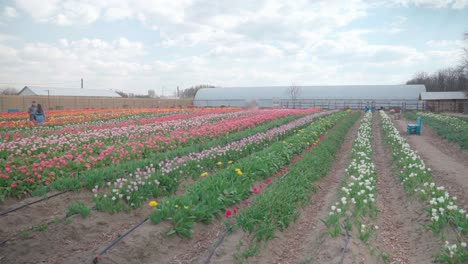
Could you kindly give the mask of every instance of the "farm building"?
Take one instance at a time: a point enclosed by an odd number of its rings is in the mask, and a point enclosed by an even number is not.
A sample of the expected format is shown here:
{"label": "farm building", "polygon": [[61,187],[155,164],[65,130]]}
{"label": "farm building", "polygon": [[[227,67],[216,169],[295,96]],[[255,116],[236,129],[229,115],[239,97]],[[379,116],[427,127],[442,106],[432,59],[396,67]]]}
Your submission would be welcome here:
{"label": "farm building", "polygon": [[425,102],[425,106],[426,110],[433,112],[451,112],[468,113],[468,97],[466,97],[464,92],[458,91],[460,92],[425,92],[421,93],[421,100]]}
{"label": "farm building", "polygon": [[426,92],[425,85],[352,85],[348,86],[300,86],[300,91],[296,99],[292,99],[290,90],[292,88],[287,86],[265,87],[239,87],[217,88],[204,88],[199,90],[196,95],[194,101],[194,106],[246,106],[254,104],[260,107],[277,107],[298,108],[319,107],[332,109],[348,107],[354,109],[361,109],[365,106],[374,104],[376,108],[383,107],[400,107],[406,109],[422,109],[423,105],[419,99],[420,93]]}
{"label": "farm building", "polygon": [[89,97],[122,97],[114,91],[109,90],[87,89],[60,88],[36,87],[32,87],[26,86],[17,94],[20,96],[66,96]]}

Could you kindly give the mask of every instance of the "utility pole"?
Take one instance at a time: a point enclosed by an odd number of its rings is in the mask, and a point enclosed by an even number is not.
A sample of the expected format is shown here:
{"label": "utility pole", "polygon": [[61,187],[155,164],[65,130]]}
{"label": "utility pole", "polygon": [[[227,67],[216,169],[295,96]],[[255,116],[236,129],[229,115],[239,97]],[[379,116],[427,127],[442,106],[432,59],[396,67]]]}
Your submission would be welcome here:
{"label": "utility pole", "polygon": [[83,89],[83,78],[81,78],[81,89]]}
{"label": "utility pole", "polygon": [[50,100],[50,90],[49,89],[45,90],[48,92],[48,109],[51,109]]}

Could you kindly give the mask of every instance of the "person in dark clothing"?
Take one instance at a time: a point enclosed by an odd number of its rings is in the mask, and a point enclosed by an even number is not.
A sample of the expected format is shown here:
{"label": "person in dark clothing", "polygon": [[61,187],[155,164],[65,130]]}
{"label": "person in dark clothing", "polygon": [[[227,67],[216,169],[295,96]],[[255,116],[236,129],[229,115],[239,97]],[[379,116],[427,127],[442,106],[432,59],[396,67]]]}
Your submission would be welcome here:
{"label": "person in dark clothing", "polygon": [[35,121],[35,117],[36,111],[37,110],[36,101],[32,101],[32,103],[29,107],[28,110],[29,116],[29,120],[31,121]]}
{"label": "person in dark clothing", "polygon": [[45,117],[46,119],[45,113],[42,108],[41,104],[38,104],[37,107],[36,114],[35,112],[35,117],[36,125],[41,126],[45,121]]}

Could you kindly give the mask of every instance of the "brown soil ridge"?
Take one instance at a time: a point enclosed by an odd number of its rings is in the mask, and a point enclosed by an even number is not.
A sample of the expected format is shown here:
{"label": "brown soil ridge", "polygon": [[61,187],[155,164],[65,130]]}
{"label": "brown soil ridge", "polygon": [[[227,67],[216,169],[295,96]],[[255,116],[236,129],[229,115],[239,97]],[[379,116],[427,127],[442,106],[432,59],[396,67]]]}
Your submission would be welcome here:
{"label": "brown soil ridge", "polygon": [[[83,190],[79,192],[67,192],[57,196],[20,209],[2,216],[0,216],[0,237],[2,238],[0,242],[7,239],[16,239],[21,231],[27,230],[32,226],[38,226],[54,220],[63,218],[65,215],[67,206],[79,200],[83,202],[89,206],[93,205],[92,199],[92,195],[88,190]],[[31,197],[18,202],[9,201],[9,205],[8,208],[14,208],[41,199],[38,197]],[[0,246],[0,253],[2,249]],[[6,207],[2,210],[6,210]]]}
{"label": "brown soil ridge", "polygon": [[110,242],[120,234],[149,214],[150,207],[146,207],[137,210],[131,214],[123,213],[115,214],[111,216],[108,213],[92,212],[87,219],[82,219],[81,216],[75,216],[70,224],[60,223],[48,225],[46,230],[29,232],[29,238],[23,238],[19,237],[7,242],[4,246],[0,246],[0,259],[6,263],[90,263],[96,254],[99,247]]}
{"label": "brown soil ridge", "polygon": [[225,229],[222,222],[218,220],[214,220],[211,224],[207,225],[198,223],[193,226],[193,236],[191,239],[175,236],[167,236],[166,233],[170,227],[169,223],[165,222],[154,225],[150,223],[144,224],[129,235],[108,251],[102,258],[99,263],[172,263],[194,263],[200,261],[205,256],[199,254],[207,252]]}
{"label": "brown soil ridge", "polygon": [[416,135],[407,135],[406,130],[407,120],[402,119],[393,121],[400,132],[400,133],[408,142],[413,150],[417,151],[428,167],[431,168],[433,181],[439,186],[444,186],[451,196],[456,196],[458,200],[457,204],[463,208],[468,208],[468,156],[466,152],[461,150],[458,146],[443,139],[434,132],[429,127],[422,125],[422,133],[420,136]]}
{"label": "brown soil ridge", "polygon": [[377,232],[376,244],[380,251],[390,254],[390,263],[431,263],[433,253],[440,249],[441,243],[429,232],[423,229],[422,224],[427,224],[427,218],[422,204],[407,196],[397,176],[392,173],[392,169],[391,156],[388,149],[384,149],[380,126],[380,117],[374,116],[379,121],[373,123],[374,139],[373,137],[374,163],[377,174],[377,193],[376,197],[377,205],[379,211],[376,223],[379,228]]}
{"label": "brown soil ridge", "polygon": [[[298,263],[303,256],[307,255],[311,250],[311,245],[323,239],[322,235],[325,231],[325,226],[319,221],[327,216],[330,207],[335,201],[336,192],[348,162],[351,148],[359,126],[359,121],[356,122],[349,131],[335,158],[335,161],[329,173],[317,183],[318,191],[312,195],[308,205],[301,209],[299,218],[285,230],[276,234],[277,238],[267,242],[255,256],[248,258],[248,263]],[[226,238],[225,240],[215,252],[210,263],[237,263],[234,255],[238,250],[240,240],[244,246],[248,244],[251,237],[240,230],[238,230]],[[329,256],[338,254],[343,240],[341,240],[336,246]],[[329,263],[327,256],[323,259],[317,259],[318,263]]]}

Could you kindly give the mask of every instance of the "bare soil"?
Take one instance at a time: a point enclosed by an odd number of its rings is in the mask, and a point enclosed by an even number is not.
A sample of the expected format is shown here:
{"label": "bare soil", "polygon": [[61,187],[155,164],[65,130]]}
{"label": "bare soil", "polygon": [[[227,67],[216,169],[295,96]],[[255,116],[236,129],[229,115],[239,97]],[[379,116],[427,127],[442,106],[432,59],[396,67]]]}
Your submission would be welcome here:
{"label": "bare soil", "polygon": [[[66,224],[62,222],[51,224],[43,231],[32,231],[21,234],[21,230],[59,218],[64,217],[67,205],[80,199],[88,205],[92,205],[90,192],[85,190],[80,192],[69,192],[4,216],[0,216],[0,242],[8,238],[12,239],[0,246],[0,263],[90,263],[97,253],[114,239],[147,216],[152,209],[146,206],[131,213],[110,214],[93,211],[86,220],[74,215],[72,223]],[[405,194],[398,180],[392,172],[390,155],[380,141],[380,131],[375,126],[374,140],[375,162],[378,174],[378,192],[377,198],[379,213],[375,223],[380,227],[371,247],[378,249],[375,254],[371,255],[369,246],[365,245],[356,237],[352,235],[345,257],[345,263],[370,263],[381,262],[377,255],[382,251],[390,254],[392,263],[431,263],[433,255],[443,244],[429,232],[421,229],[420,224],[424,224],[427,220],[420,204]],[[359,125],[357,122],[349,132],[337,155],[331,171],[317,183],[318,191],[311,196],[309,204],[301,210],[299,218],[288,229],[277,233],[278,238],[263,245],[257,255],[247,259],[247,263],[338,263],[345,238],[344,236],[333,239],[325,232],[325,226],[319,221],[328,215],[330,206],[336,201],[336,193],[349,160],[350,150]],[[221,220],[215,220],[209,225],[195,224],[192,239],[185,239],[174,236],[167,237],[166,233],[170,226],[169,222],[153,225],[148,221],[126,237],[100,258],[100,263],[203,263],[209,251],[226,229]],[[460,204],[466,208],[468,204],[467,192],[468,188],[468,155],[454,145],[446,142],[423,124],[423,134],[419,136],[405,134],[407,120],[396,120],[395,124],[411,145],[432,169],[434,180],[438,185],[446,186],[451,195],[457,196]],[[235,253],[249,244],[250,236],[238,230],[224,240],[215,253],[210,263],[236,263]],[[0,205],[1,211],[39,198],[34,197],[19,202],[11,199]]]}
{"label": "bare soil", "polygon": [[137,210],[131,214],[122,213],[111,215],[104,213],[93,211],[88,218],[82,220],[81,216],[74,216],[71,223],[67,224],[63,222],[55,223],[48,225],[46,230],[41,231],[29,231],[25,237],[17,236],[0,247],[0,259],[6,263],[90,263],[101,246],[107,243],[115,238],[134,224],[145,217],[149,212],[149,208],[145,207]]}
{"label": "bare soil", "polygon": [[[301,209],[299,218],[285,230],[282,232],[277,232],[277,238],[267,243],[255,256],[248,258],[248,263],[297,263],[301,260],[303,256],[316,250],[322,252],[321,256],[315,255],[314,263],[333,263],[334,256],[339,255],[343,240],[341,239],[333,241],[326,246],[322,247],[322,243],[326,238],[324,235],[324,226],[319,220],[325,218],[328,213],[330,206],[335,202],[336,192],[339,185],[348,161],[353,139],[357,133],[359,122],[356,122],[350,130],[336,157],[335,161],[330,172],[317,183],[318,191],[311,196],[309,204],[305,207]],[[237,230],[236,232],[226,238],[225,240],[216,251],[210,263],[236,263],[235,253],[239,253],[239,248],[244,251],[249,243],[251,238],[241,230]]]}
{"label": "bare soil", "polygon": [[417,151],[428,167],[432,169],[432,174],[434,182],[440,186],[444,186],[451,195],[457,197],[459,205],[468,209],[468,150],[462,150],[456,145],[445,140],[440,137],[429,127],[422,124],[422,133],[420,136],[416,135],[406,135],[406,126],[409,122],[404,119],[400,120],[395,120],[395,125],[399,130],[401,135],[405,137],[413,150]]}
{"label": "bare soil", "polygon": [[[0,217],[0,242],[13,237],[33,226],[39,226],[55,219],[64,218],[66,211],[68,205],[79,200],[88,205],[92,205],[92,194],[86,190],[78,192],[67,192],[62,194],[7,214]],[[15,199],[10,199],[0,205],[0,207],[2,212],[8,209],[13,208],[39,200],[42,197],[32,197],[19,201]],[[49,196],[55,194],[50,192]]]}
{"label": "bare soil", "polygon": [[[377,193],[376,198],[377,206],[379,211],[376,223],[379,228],[377,234],[374,244],[379,249],[379,253],[389,254],[389,263],[431,263],[433,253],[438,251],[443,246],[443,242],[438,239],[431,233],[423,229],[422,225],[428,224],[428,220],[422,204],[407,196],[397,176],[392,172],[391,155],[388,148],[383,146],[382,141],[382,132],[380,128],[380,118],[375,114],[373,126],[374,136],[373,140],[374,162],[377,173]],[[381,257],[378,262],[384,262]]]}
{"label": "bare soil", "polygon": [[204,255],[212,245],[218,236],[225,230],[221,221],[216,221],[209,225],[198,224],[194,226],[193,233],[193,237],[190,239],[173,236],[165,236],[170,226],[168,223],[155,225],[148,223],[137,229],[119,243],[104,255],[99,263],[194,263],[202,260]]}

